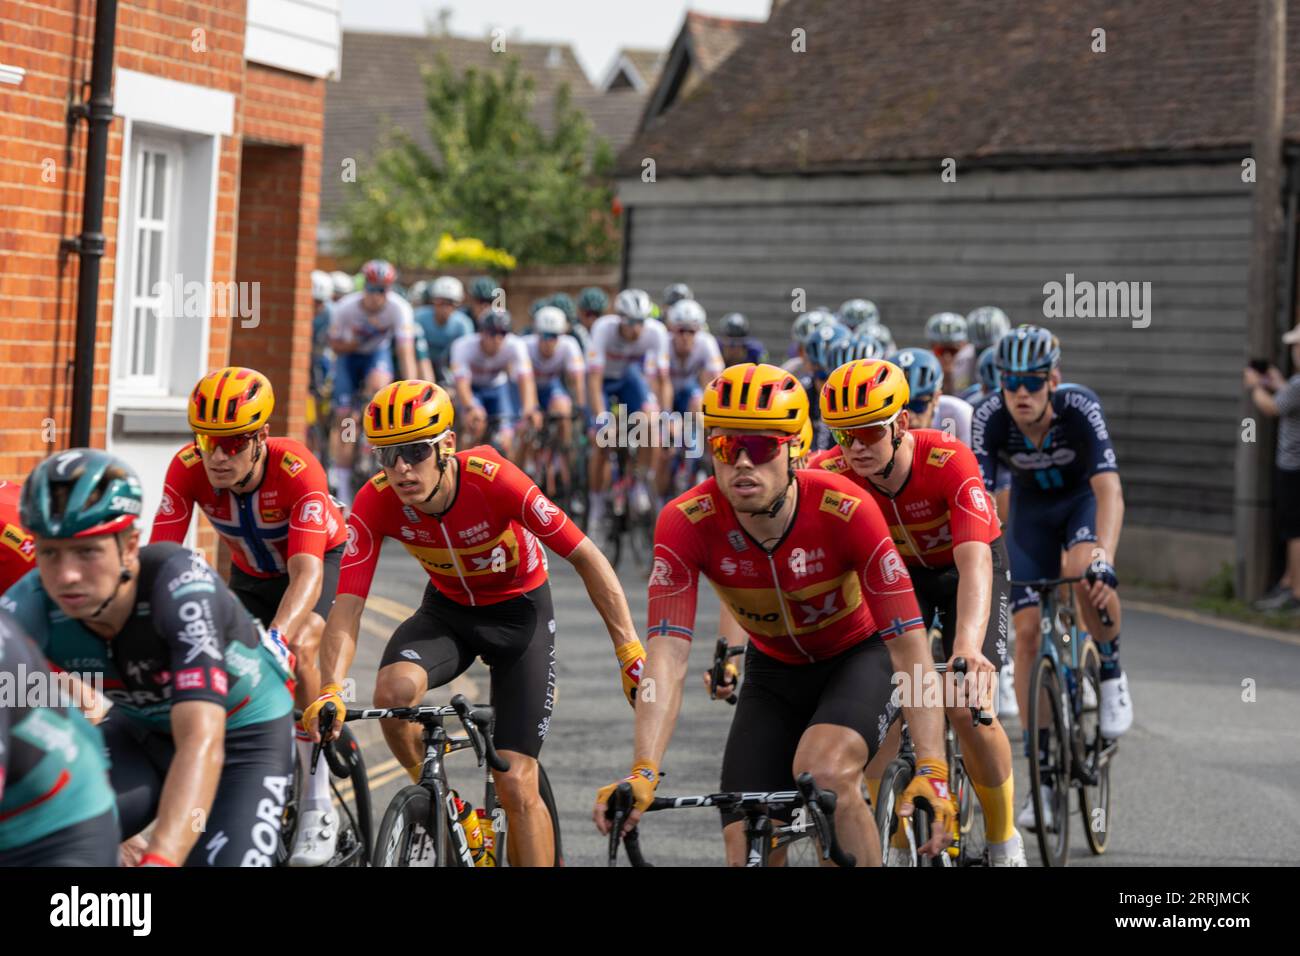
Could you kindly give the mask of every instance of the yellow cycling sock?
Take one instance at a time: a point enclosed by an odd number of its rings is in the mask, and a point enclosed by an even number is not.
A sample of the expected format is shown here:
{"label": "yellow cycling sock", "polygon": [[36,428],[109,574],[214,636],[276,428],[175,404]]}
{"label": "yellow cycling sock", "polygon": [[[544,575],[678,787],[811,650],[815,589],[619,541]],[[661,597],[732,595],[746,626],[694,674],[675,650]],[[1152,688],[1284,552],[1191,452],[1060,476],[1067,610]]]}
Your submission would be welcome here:
{"label": "yellow cycling sock", "polygon": [[1012,776],[1008,776],[1002,783],[992,787],[986,787],[972,781],[976,793],[985,817],[986,840],[988,844],[1002,843],[1012,838],[1015,831],[1014,822],[1014,784]]}
{"label": "yellow cycling sock", "polygon": [[413,783],[418,783],[419,781],[423,765],[422,761],[409,766],[405,766],[404,768],[410,777]]}

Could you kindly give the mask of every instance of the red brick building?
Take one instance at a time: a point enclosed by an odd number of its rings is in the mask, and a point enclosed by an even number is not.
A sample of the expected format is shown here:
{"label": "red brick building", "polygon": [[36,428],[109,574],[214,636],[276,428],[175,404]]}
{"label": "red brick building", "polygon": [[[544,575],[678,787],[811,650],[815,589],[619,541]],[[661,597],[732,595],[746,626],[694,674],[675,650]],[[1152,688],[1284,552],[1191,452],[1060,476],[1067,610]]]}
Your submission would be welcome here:
{"label": "red brick building", "polygon": [[[199,375],[223,364],[252,364],[269,374],[279,400],[272,426],[277,433],[301,434],[308,372],[311,309],[309,274],[314,263],[326,79],[338,74],[340,0],[119,0],[104,225],[107,242],[99,289],[92,443],[117,452],[139,470],[146,487],[146,513],[156,507],[166,461],[186,438],[185,399]],[[6,0],[0,11],[0,259],[0,478],[22,480],[39,459],[68,444],[78,257],[60,253],[60,241],[80,233],[87,124],[67,124],[68,105],[87,97],[97,4],[78,0]]]}

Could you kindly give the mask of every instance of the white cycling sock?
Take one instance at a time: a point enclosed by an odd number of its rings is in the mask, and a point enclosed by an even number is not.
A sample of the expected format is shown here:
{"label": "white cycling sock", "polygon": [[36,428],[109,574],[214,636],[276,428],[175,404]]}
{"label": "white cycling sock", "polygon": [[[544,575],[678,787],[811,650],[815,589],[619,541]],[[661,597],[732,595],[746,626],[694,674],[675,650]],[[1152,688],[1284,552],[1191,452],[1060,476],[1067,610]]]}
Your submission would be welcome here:
{"label": "white cycling sock", "polygon": [[590,529],[598,528],[603,518],[606,502],[607,492],[603,491],[593,491],[590,495],[590,501],[587,527]]}
{"label": "white cycling sock", "polygon": [[336,490],[337,497],[346,503],[351,501],[352,496],[351,481],[351,470],[340,466],[332,466],[330,470],[330,478]]}
{"label": "white cycling sock", "polygon": [[329,786],[329,767],[325,761],[323,751],[318,758],[315,775],[309,772],[313,743],[310,737],[299,736],[296,732],[295,741],[298,751],[299,763],[302,768],[302,792],[300,798],[302,809],[327,809],[331,801]]}
{"label": "white cycling sock", "polygon": [[998,843],[992,843],[988,844],[988,848],[991,859],[1004,859],[1012,855],[1019,849],[1023,842],[1021,836],[1016,830],[1008,840]]}

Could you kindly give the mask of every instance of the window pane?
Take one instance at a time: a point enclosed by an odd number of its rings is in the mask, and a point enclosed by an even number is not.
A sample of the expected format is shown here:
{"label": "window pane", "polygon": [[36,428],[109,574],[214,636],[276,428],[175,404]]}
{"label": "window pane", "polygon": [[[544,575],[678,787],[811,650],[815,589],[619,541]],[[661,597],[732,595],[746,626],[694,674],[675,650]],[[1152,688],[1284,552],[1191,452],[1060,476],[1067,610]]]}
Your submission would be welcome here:
{"label": "window pane", "polygon": [[136,375],[140,374],[140,358],[142,347],[142,329],[144,321],[144,307],[136,307],[132,311],[131,335],[130,340],[130,362],[127,374]]}
{"label": "window pane", "polygon": [[163,233],[158,230],[151,230],[149,237],[149,283],[146,295],[157,295],[155,285],[162,280],[163,259],[162,252]]}
{"label": "window pane", "polygon": [[140,154],[141,161],[137,176],[136,187],[138,194],[138,216],[143,218],[147,215],[148,205],[148,185],[152,178],[152,154],[147,151],[142,150]]}
{"label": "window pane", "polygon": [[156,348],[158,333],[158,319],[156,310],[152,308],[145,308],[144,335],[144,352],[141,373],[145,375],[153,375],[156,371]]}
{"label": "window pane", "polygon": [[131,290],[135,296],[147,295],[148,291],[145,285],[145,269],[147,257],[147,232],[138,227],[136,231],[135,256],[135,279]]}
{"label": "window pane", "polygon": [[166,187],[167,171],[167,157],[164,153],[154,154],[153,209],[153,219],[162,221],[165,214]]}

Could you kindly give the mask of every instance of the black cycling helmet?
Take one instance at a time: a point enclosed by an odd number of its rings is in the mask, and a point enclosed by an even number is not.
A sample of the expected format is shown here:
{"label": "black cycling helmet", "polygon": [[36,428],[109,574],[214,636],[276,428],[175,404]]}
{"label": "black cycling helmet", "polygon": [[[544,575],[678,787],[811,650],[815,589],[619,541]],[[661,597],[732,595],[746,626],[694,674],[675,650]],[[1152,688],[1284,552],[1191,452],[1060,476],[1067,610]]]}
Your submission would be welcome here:
{"label": "black cycling helmet", "polygon": [[[512,319],[508,311],[493,309],[485,313],[480,319],[480,331],[497,331],[510,332],[512,328]],[[541,304],[546,305],[545,300]]]}
{"label": "black cycling helmet", "polygon": [[749,326],[747,318],[739,312],[732,312],[723,317],[720,324],[720,336],[726,338],[744,338],[749,336]]}

